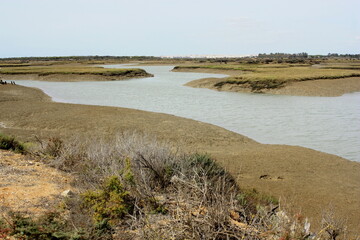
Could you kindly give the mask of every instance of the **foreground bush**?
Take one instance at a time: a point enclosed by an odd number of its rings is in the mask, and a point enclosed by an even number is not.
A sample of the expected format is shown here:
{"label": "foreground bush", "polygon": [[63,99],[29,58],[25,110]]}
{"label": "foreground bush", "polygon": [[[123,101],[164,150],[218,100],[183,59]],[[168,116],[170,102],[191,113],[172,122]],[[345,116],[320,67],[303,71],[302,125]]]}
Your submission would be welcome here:
{"label": "foreground bush", "polygon": [[[335,239],[342,234],[343,228],[339,224],[335,227],[331,218],[327,218],[320,233],[312,233],[307,219],[299,214],[293,217],[286,214],[275,198],[260,193],[255,190],[243,190],[229,173],[206,154],[184,154],[171,147],[152,138],[136,134],[124,134],[108,139],[98,138],[82,140],[77,139],[64,141],[53,139],[46,143],[42,143],[42,150],[38,153],[53,166],[74,174],[77,188],[81,190],[81,194],[66,199],[62,206],[62,228],[54,228],[53,235],[44,235],[44,239],[60,239],[58,233],[66,230],[67,234],[60,235],[63,239],[219,239]],[[38,231],[28,233],[23,230],[24,239],[34,239]],[[9,234],[19,234],[18,231],[11,230]]]}
{"label": "foreground bush", "polygon": [[94,213],[94,218],[96,222],[108,221],[109,220],[116,222],[118,220],[120,220],[125,216],[130,213],[134,206],[133,200],[130,195],[130,193],[125,190],[123,185],[117,177],[113,176],[108,178],[101,187],[102,188],[95,191],[88,191],[83,194],[83,198],[84,206],[92,209]]}
{"label": "foreground bush", "polygon": [[81,233],[75,231],[68,228],[67,224],[62,217],[58,212],[48,212],[38,219],[35,220],[28,216],[22,213],[10,212],[8,217],[4,219],[7,221],[0,222],[0,239],[9,239],[11,238],[6,238],[11,236],[15,239],[44,240],[52,239],[56,240],[65,239],[73,239],[71,240],[81,239]]}

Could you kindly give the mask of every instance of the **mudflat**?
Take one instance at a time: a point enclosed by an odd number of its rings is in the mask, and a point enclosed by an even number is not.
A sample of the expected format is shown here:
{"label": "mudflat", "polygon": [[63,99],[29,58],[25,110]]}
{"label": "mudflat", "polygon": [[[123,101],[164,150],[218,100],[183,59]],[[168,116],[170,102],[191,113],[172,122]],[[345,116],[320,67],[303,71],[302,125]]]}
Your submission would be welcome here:
{"label": "mudflat", "polygon": [[360,235],[360,163],[350,161],[337,156],[301,147],[280,145],[261,144],[247,137],[213,125],[170,115],[122,108],[69,104],[52,102],[41,90],[14,85],[0,85],[0,132],[14,136],[24,141],[34,141],[34,135],[44,138],[55,136],[66,138],[78,134],[86,136],[115,134],[125,131],[136,131],[157,136],[160,140],[168,142],[184,151],[208,153],[232,173],[242,187],[247,188],[255,188],[260,191],[281,198],[281,204],[291,207],[293,211],[309,217],[313,227],[319,229],[321,222],[321,216],[324,211],[333,211],[338,217],[347,219],[349,229],[353,235]]}

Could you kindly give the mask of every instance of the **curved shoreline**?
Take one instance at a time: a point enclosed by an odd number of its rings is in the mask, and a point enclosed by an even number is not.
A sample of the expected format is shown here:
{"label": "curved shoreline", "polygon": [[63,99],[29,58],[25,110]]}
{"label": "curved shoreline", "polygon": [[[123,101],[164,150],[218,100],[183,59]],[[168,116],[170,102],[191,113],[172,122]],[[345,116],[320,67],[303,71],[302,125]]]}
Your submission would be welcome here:
{"label": "curved shoreline", "polygon": [[[283,87],[267,89],[262,89],[261,93],[281,95],[302,96],[337,97],[349,93],[360,92],[360,77],[350,77],[352,78],[330,79],[313,80],[292,82],[286,82]],[[253,93],[251,87],[245,84],[243,85],[230,84],[226,83],[219,85],[225,80],[221,78],[206,78],[188,82],[184,85],[187,86],[197,88],[206,88],[219,91]],[[202,69],[191,69],[183,68],[174,70],[176,72],[197,72],[206,73],[227,74],[231,76],[242,73],[238,71],[228,70]]]}
{"label": "curved shoreline", "polygon": [[130,74],[122,76],[110,76],[94,74],[53,74],[43,76],[38,74],[0,74],[3,78],[3,80],[34,80],[39,81],[62,82],[69,82],[92,81],[110,81],[127,80],[135,78],[140,78],[153,77],[153,75],[145,72],[146,73],[140,74]]}
{"label": "curved shoreline", "polygon": [[[207,152],[231,172],[238,181],[241,186],[251,188],[286,199],[287,204],[296,206],[295,211],[301,211],[305,216],[309,216],[314,228],[320,227],[320,220],[322,212],[331,204],[334,208],[334,212],[340,216],[349,218],[349,227],[355,234],[360,224],[360,163],[350,161],[337,156],[301,147],[278,145],[261,144],[244,136],[213,125],[170,115],[123,108],[69,104],[52,102],[49,97],[40,90],[14,85],[0,86],[0,99],[1,105],[0,120],[7,128],[0,127],[2,133],[16,136],[23,140],[32,140],[34,135],[46,138],[56,135],[65,138],[75,134],[91,134],[106,135],[126,131],[136,131],[156,136],[161,140],[170,142],[175,146],[190,152]],[[268,178],[260,178],[266,174]]]}

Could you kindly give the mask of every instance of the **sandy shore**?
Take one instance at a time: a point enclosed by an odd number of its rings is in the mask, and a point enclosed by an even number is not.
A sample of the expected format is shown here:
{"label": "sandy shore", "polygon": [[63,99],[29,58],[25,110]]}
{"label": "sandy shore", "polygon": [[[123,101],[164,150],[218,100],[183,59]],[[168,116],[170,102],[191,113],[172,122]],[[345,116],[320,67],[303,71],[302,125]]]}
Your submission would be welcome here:
{"label": "sandy shore", "polygon": [[1,166],[0,177],[0,206],[11,209],[14,211],[31,212],[32,215],[37,215],[42,214],[49,210],[49,208],[59,205],[61,199],[59,194],[68,189],[74,190],[73,189],[70,184],[72,180],[71,174],[62,172],[57,170],[37,161],[32,156],[18,154],[8,151],[0,150],[0,162]]}
{"label": "sandy shore", "polygon": [[261,144],[251,139],[216,126],[192,120],[169,115],[121,108],[68,104],[51,102],[49,97],[39,90],[15,85],[0,85],[0,101],[1,105],[0,118],[0,132],[16,136],[23,140],[34,140],[34,135],[46,138],[52,136],[60,136],[65,138],[74,134],[94,135],[115,134],[122,131],[135,131],[155,135],[160,139],[171,143],[189,152],[207,152],[232,173],[236,178],[241,186],[252,188],[280,197],[282,203],[291,206],[296,206],[293,210],[310,217],[313,227],[319,228],[323,211],[330,209],[340,217],[348,219],[349,227],[353,234],[360,234],[360,163],[350,161],[340,157],[301,147],[281,145],[273,145]]}
{"label": "sandy shore", "polygon": [[[360,92],[360,77],[352,77],[354,78],[332,79],[312,80],[308,81],[296,82],[289,82],[283,87],[275,89],[267,89],[263,90],[262,89],[263,93],[283,95],[304,96],[314,96],[331,97],[340,96],[347,93]],[[225,84],[220,87],[214,87],[215,84],[224,80],[220,78],[207,78],[205,79],[195,80],[185,84],[187,86],[198,88],[206,88],[220,91],[239,92],[243,92],[250,93],[251,89],[245,86],[229,84]],[[241,74],[241,71],[224,70],[202,69],[183,69],[181,70],[177,70],[175,71],[190,72],[198,72],[211,73],[226,74],[230,76],[235,76]]]}

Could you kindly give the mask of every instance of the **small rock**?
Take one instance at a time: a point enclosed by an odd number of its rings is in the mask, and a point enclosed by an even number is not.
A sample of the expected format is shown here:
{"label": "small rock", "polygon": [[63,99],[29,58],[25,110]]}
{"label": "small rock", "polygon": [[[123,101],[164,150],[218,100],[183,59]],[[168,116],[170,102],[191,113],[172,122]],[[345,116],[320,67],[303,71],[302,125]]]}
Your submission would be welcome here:
{"label": "small rock", "polygon": [[74,193],[70,190],[69,189],[64,191],[61,193],[62,198],[63,197],[70,197],[74,195]]}

